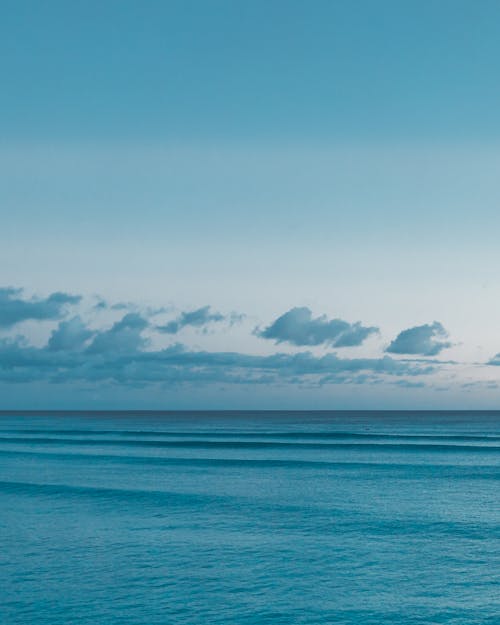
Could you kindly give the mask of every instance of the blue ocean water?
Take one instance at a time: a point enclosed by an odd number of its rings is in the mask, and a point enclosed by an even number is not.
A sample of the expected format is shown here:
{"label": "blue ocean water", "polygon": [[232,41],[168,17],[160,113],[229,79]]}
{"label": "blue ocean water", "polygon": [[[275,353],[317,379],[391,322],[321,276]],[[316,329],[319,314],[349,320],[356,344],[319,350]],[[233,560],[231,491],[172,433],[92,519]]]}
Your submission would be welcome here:
{"label": "blue ocean water", "polygon": [[335,413],[110,413],[6,414],[0,415],[0,624],[5,625],[108,625],[255,625],[334,624],[339,625],[434,624],[467,625],[500,623],[500,413],[337,412]]}

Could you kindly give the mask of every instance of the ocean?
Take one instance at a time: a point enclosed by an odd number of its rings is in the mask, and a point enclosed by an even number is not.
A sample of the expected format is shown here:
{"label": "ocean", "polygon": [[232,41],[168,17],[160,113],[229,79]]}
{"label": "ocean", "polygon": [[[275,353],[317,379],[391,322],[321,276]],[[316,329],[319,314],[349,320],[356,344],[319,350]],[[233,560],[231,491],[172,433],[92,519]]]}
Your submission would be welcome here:
{"label": "ocean", "polygon": [[330,412],[6,413],[0,415],[0,624],[5,625],[320,625],[500,624],[500,412]]}

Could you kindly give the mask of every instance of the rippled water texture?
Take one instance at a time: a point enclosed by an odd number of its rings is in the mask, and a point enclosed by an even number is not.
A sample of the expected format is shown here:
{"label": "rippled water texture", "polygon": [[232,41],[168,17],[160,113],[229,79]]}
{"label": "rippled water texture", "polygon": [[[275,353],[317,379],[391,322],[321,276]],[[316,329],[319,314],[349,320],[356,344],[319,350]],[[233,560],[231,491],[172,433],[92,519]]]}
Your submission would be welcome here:
{"label": "rippled water texture", "polygon": [[123,625],[414,624],[500,624],[500,413],[219,413],[121,414],[99,413],[24,415],[0,415],[0,624],[5,625],[119,624]]}

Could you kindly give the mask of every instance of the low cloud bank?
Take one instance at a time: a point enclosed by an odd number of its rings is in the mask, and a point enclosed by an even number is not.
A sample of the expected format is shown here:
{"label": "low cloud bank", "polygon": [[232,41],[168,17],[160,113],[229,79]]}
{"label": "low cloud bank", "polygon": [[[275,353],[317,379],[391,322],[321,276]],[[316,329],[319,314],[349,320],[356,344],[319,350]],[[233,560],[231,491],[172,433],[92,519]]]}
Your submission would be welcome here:
{"label": "low cloud bank", "polygon": [[319,357],[309,352],[290,354],[278,353],[264,356],[232,352],[193,351],[179,343],[160,350],[149,350],[150,344],[143,333],[149,326],[148,321],[136,313],[128,313],[108,329],[97,331],[88,329],[79,317],[60,322],[44,347],[29,346],[21,337],[0,340],[0,381],[20,383],[37,380],[46,380],[56,383],[79,381],[95,383],[109,382],[135,385],[212,382],[245,384],[252,383],[315,382],[319,383],[366,382],[373,383],[377,376],[419,376],[433,372],[433,366],[398,361],[388,356],[380,358],[339,358],[334,352]]}

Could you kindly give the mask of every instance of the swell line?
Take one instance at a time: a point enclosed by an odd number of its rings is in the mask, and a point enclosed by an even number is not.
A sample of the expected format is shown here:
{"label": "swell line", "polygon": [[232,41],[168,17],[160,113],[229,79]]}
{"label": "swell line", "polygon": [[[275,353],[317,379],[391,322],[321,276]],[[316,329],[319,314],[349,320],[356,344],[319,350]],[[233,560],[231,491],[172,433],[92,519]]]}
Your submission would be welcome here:
{"label": "swell line", "polygon": [[484,452],[495,453],[500,451],[500,446],[487,446],[475,445],[432,443],[382,443],[368,442],[364,443],[348,442],[331,443],[311,442],[261,441],[223,440],[225,441],[183,440],[168,441],[164,440],[115,440],[104,439],[98,440],[43,437],[37,438],[13,437],[1,437],[0,444],[59,445],[75,446],[120,447],[166,448],[215,449],[287,449],[336,450],[342,449],[357,450],[390,451],[441,451],[464,452]]}
{"label": "swell line", "polygon": [[348,432],[344,431],[334,432],[221,432],[214,431],[206,432],[180,431],[108,430],[32,429],[24,430],[0,430],[1,433],[12,433],[18,435],[90,436],[95,437],[106,436],[141,437],[196,438],[212,438],[229,439],[240,438],[244,439],[251,438],[282,439],[319,439],[334,440],[339,439],[406,440],[437,440],[481,442],[500,441],[500,436],[494,435],[479,435],[417,434],[397,434]]}
{"label": "swell line", "polygon": [[422,464],[390,462],[358,461],[333,461],[290,459],[260,458],[190,458],[147,456],[108,454],[95,454],[51,452],[0,450],[0,457],[11,458],[32,458],[79,462],[92,462],[96,464],[117,464],[153,466],[179,466],[208,467],[273,468],[307,469],[316,470],[320,469],[363,470],[367,469],[387,472],[394,471],[417,471],[419,479],[423,473],[428,473],[435,477],[443,477],[447,476],[462,477],[469,479],[500,478],[500,465],[485,465],[437,464]]}

